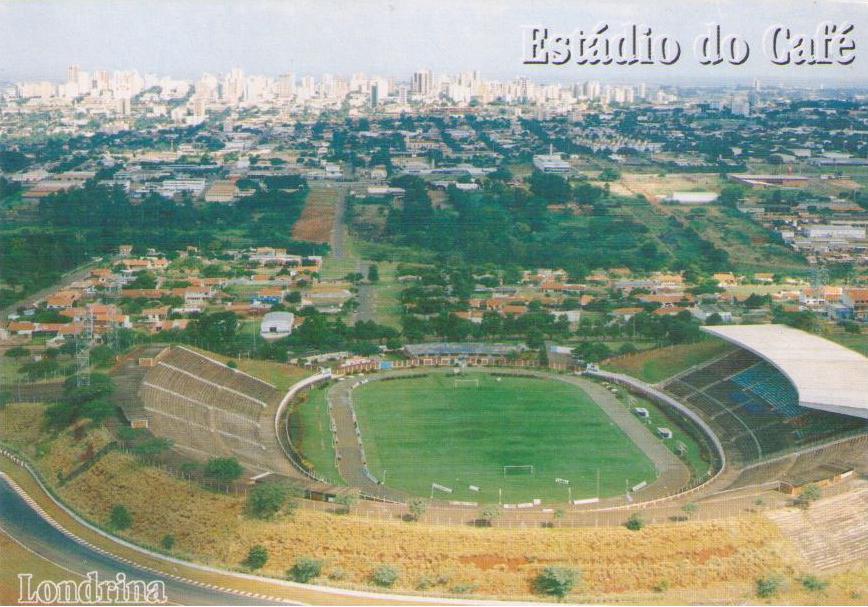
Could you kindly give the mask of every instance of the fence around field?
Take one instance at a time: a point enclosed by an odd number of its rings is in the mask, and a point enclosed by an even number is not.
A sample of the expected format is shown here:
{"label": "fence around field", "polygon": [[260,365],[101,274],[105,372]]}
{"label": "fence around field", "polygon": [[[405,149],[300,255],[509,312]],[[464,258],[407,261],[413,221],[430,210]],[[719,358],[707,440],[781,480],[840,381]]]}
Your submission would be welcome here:
{"label": "fence around field", "polygon": [[285,433],[281,431],[281,420],[286,412],[287,407],[302,390],[311,388],[321,382],[332,379],[331,373],[322,372],[301,380],[290,387],[278,406],[274,418],[274,431],[278,442],[284,454],[294,467],[306,477],[318,482],[328,483],[328,481],[303,464],[301,454],[292,443],[287,422],[284,428]]}

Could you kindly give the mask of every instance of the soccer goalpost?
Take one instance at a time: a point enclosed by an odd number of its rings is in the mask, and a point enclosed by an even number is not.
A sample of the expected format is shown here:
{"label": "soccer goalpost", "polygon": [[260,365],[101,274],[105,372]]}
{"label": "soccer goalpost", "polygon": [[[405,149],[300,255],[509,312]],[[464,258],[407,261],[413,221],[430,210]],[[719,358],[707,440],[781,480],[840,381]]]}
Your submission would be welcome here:
{"label": "soccer goalpost", "polygon": [[453,388],[466,387],[470,387],[479,388],[479,379],[468,379],[453,379]]}
{"label": "soccer goalpost", "polygon": [[534,465],[503,465],[503,476],[514,475],[534,475]]}

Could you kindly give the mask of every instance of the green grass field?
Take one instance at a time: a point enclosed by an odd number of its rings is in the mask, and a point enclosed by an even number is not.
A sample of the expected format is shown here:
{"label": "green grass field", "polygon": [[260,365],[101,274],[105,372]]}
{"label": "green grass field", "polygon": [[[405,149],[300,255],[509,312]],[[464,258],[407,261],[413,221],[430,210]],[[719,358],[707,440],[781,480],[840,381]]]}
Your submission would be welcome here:
{"label": "green grass field", "polygon": [[[555,482],[556,478],[569,479],[573,499],[596,497],[597,469],[600,473],[600,492],[603,497],[624,493],[626,482],[632,486],[643,480],[650,482],[656,477],[652,463],[581,389],[557,380],[510,377],[497,378],[483,373],[470,373],[463,377],[479,380],[479,386],[455,387],[452,374],[433,373],[426,377],[391,381],[376,381],[355,389],[353,397],[371,472],[391,486],[420,496],[430,496],[432,482],[452,488],[454,493],[435,492],[436,498],[497,504],[501,488],[503,503],[527,502],[537,497],[548,503],[568,500],[568,487]],[[504,474],[503,466],[534,465],[534,474]],[[480,492],[470,491],[469,485],[479,486]]]}
{"label": "green grass field", "polygon": [[627,374],[650,383],[656,383],[673,376],[691,367],[726,353],[732,347],[721,339],[706,339],[698,342],[687,344],[682,344],[647,350],[633,354],[609,359],[601,365],[604,370]]}
{"label": "green grass field", "polygon": [[335,452],[328,411],[326,395],[327,387],[311,389],[306,401],[300,404],[298,408],[292,415],[296,417],[297,423],[291,424],[291,438],[294,445],[318,474],[335,484],[345,485],[335,463]]}

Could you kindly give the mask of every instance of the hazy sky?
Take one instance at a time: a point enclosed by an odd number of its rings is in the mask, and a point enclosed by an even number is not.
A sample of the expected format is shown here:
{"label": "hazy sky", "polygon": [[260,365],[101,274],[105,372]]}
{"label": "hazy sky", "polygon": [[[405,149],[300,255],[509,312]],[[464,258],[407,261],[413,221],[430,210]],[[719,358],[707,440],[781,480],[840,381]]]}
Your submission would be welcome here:
{"label": "hazy sky", "polygon": [[[764,81],[841,82],[868,85],[868,0],[623,0],[619,1],[449,0],[327,0],[311,1],[241,0],[233,1],[195,0],[152,1],[132,0],[58,0],[54,1],[0,0],[0,80],[43,79],[62,80],[68,64],[79,64],[84,68],[132,69],[191,78],[205,71],[224,72],[237,65],[249,73],[348,74],[358,71],[404,78],[416,68],[428,67],[436,71],[480,70],[485,77],[504,78],[525,73],[540,81],[608,80],[685,82],[715,79],[749,81],[757,76]],[[682,57],[675,66],[522,66],[522,26],[542,25],[567,34],[578,28],[590,28],[602,21],[618,32],[625,24],[646,24],[656,33],[673,35],[682,44]],[[851,66],[783,67],[772,65],[762,52],[762,36],[767,27],[780,23],[811,35],[821,21],[855,24],[856,59]],[[751,59],[743,67],[702,67],[693,58],[693,39],[704,31],[708,22],[720,23],[725,31],[742,34],[752,46]]]}

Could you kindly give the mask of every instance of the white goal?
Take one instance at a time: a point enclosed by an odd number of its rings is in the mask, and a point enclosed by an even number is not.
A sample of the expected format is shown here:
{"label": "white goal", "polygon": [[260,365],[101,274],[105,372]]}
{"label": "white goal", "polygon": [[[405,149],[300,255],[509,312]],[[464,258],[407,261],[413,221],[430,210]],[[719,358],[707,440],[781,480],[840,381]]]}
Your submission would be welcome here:
{"label": "white goal", "polygon": [[534,465],[503,465],[503,476],[516,475],[534,475]]}
{"label": "white goal", "polygon": [[468,387],[479,388],[479,379],[453,379],[453,388],[466,388]]}

